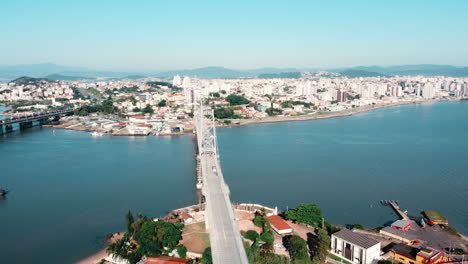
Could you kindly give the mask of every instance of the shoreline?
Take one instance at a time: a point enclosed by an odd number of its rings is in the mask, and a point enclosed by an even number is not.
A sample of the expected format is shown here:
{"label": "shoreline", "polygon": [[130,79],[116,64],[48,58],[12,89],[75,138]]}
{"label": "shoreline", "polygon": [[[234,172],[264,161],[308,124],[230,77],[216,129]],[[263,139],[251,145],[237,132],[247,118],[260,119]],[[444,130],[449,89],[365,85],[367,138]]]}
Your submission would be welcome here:
{"label": "shoreline", "polygon": [[[217,128],[228,128],[267,123],[289,122],[298,121],[305,121],[325,119],[350,116],[381,109],[407,105],[411,105],[428,104],[436,102],[445,102],[464,101],[464,99],[457,99],[443,98],[441,99],[435,99],[411,101],[392,102],[380,104],[361,106],[334,112],[317,112],[312,114],[308,114],[293,116],[277,116],[261,118],[245,119],[239,119],[239,123],[227,125],[217,125]],[[58,129],[70,130],[87,132],[100,131],[99,129],[83,128],[84,127],[69,125],[64,128],[64,123],[59,125],[47,125],[42,127]],[[192,130],[188,130],[181,133],[175,133],[155,135],[151,134],[147,135],[133,135],[118,133],[108,134],[111,136],[130,136],[134,137],[155,136],[178,136],[192,133]]]}
{"label": "shoreline", "polygon": [[272,117],[268,117],[256,119],[241,119],[239,124],[235,124],[220,126],[221,127],[237,127],[256,124],[284,122],[303,121],[326,119],[333,118],[351,116],[356,114],[363,113],[381,109],[394,107],[406,105],[413,105],[428,104],[436,102],[446,102],[463,101],[458,99],[455,100],[451,99],[430,99],[432,100],[416,101],[407,101],[390,103],[371,105],[367,105],[354,108],[346,109],[341,111],[331,112],[324,112],[311,114],[307,115]]}

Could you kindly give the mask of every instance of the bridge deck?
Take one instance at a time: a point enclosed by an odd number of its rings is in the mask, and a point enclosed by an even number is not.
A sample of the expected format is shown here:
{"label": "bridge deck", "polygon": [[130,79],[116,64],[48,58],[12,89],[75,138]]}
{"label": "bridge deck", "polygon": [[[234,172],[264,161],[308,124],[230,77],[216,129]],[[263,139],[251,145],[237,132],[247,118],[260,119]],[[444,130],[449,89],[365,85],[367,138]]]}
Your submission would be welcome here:
{"label": "bridge deck", "polygon": [[[212,249],[213,263],[233,263],[231,264],[243,263],[247,264],[248,262],[239,231],[232,206],[229,196],[229,191],[224,181],[217,157],[215,156],[204,155],[202,159],[204,175],[204,187],[203,192],[206,198],[206,215],[211,247]],[[216,171],[212,170],[215,166]]]}

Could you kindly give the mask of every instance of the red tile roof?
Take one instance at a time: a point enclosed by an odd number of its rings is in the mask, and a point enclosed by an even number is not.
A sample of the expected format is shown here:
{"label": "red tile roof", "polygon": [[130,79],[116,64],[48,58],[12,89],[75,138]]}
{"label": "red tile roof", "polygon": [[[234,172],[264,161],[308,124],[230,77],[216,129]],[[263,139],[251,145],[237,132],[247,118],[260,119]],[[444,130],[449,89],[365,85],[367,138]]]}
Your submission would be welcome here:
{"label": "red tile roof", "polygon": [[278,215],[275,215],[267,217],[272,225],[278,230],[282,230],[291,229],[291,226],[279,216]]}
{"label": "red tile roof", "polygon": [[177,258],[166,256],[160,256],[156,257],[148,257],[146,263],[147,264],[178,264],[182,263],[184,264],[189,262],[191,260],[187,259]]}

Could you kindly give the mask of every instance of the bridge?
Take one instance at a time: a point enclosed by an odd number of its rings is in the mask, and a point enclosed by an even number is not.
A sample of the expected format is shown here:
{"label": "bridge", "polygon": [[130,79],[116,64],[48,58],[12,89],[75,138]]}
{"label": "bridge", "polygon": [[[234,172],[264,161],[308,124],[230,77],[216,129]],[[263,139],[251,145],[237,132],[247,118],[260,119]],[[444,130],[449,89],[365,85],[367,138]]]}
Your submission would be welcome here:
{"label": "bridge", "polygon": [[8,117],[0,119],[0,135],[4,134],[4,126],[5,128],[5,132],[8,133],[13,131],[13,124],[19,124],[21,130],[32,127],[34,122],[39,122],[40,125],[47,123],[51,119],[57,121],[63,116],[69,115],[69,114],[73,113],[73,109],[69,108],[70,109],[65,109],[61,110],[45,112],[38,112],[30,114],[21,115]]}
{"label": "bridge", "polygon": [[203,104],[203,100],[200,95],[195,106],[194,119],[198,148],[199,171],[200,175],[197,187],[201,187],[202,193],[205,199],[205,222],[209,235],[211,247],[213,263],[218,264],[248,264],[248,261],[240,234],[232,205],[229,197],[230,193],[229,189],[224,180],[220,164],[216,135],[214,114],[212,108],[204,109]]}

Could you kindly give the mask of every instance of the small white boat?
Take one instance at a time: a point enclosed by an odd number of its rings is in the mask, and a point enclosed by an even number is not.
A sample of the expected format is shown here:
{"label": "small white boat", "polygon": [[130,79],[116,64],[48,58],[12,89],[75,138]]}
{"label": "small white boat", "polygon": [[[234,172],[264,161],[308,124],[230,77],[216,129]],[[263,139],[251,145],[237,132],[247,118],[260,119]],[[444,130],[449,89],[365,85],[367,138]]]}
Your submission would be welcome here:
{"label": "small white boat", "polygon": [[104,135],[104,133],[96,131],[95,131],[91,133],[91,136],[95,137],[99,137]]}

